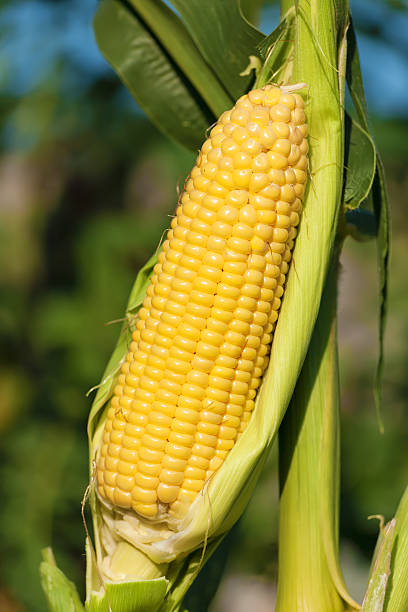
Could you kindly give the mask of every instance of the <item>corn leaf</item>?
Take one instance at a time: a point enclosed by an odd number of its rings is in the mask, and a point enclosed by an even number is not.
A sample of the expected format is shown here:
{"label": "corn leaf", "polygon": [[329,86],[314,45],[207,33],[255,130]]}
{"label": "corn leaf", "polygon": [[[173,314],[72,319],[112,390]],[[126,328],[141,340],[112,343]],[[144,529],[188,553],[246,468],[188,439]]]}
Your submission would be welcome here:
{"label": "corn leaf", "polygon": [[214,70],[230,95],[235,100],[247,91],[253,79],[252,75],[240,76],[249,63],[249,56],[254,54],[256,47],[264,36],[243,17],[238,0],[204,0],[170,0],[184,20],[189,31],[197,46],[208,63]]}
{"label": "corn leaf", "polygon": [[57,566],[51,549],[47,548],[42,551],[43,560],[40,566],[40,572],[41,582],[47,601],[50,612],[84,612],[84,608],[80,600],[75,585],[64,574]]}
{"label": "corn leaf", "polygon": [[[379,428],[383,432],[383,427],[381,415],[381,395],[383,364],[384,338],[387,311],[388,289],[388,276],[390,245],[390,213],[384,171],[381,159],[376,151],[376,170],[371,191],[373,206],[377,227],[377,242],[379,289],[379,304],[378,323],[379,351],[374,384],[374,390]],[[346,74],[346,78],[351,97],[361,125],[365,132],[369,132],[368,118],[356,39],[352,21],[347,33],[348,51],[348,58]]]}
{"label": "corn leaf", "polygon": [[390,214],[387,190],[385,180],[385,175],[383,165],[381,159],[377,153],[377,168],[372,190],[372,194],[374,205],[374,209],[377,221],[377,252],[379,284],[379,299],[378,330],[379,352],[375,377],[374,390],[379,426],[381,431],[383,431],[382,419],[381,417],[383,362],[384,352],[384,338],[387,315],[388,301],[388,282],[390,247]]}
{"label": "corn leaf", "polygon": [[367,589],[361,610],[364,612],[382,612],[384,608],[384,601],[387,587],[391,572],[391,555],[395,525],[395,518],[385,526],[381,528],[376,549],[376,554],[370,575]]}
{"label": "corn leaf", "polygon": [[270,81],[277,82],[286,82],[284,76],[289,67],[288,65],[292,47],[288,42],[294,39],[295,13],[291,9],[281,20],[277,28],[258,45],[258,49],[261,56],[264,60],[263,68],[258,76],[256,86],[261,87]]}
{"label": "corn leaf", "polygon": [[259,24],[262,6],[263,4],[263,0],[240,0],[240,5],[243,16],[253,25],[256,26]]}
{"label": "corn leaf", "polygon": [[161,0],[130,0],[130,4],[159,41],[176,64],[195,88],[216,117],[233,105],[233,100],[227,93],[213,71],[200,53],[179,17]]}
{"label": "corn leaf", "polygon": [[185,75],[168,54],[162,44],[134,11],[118,0],[102,0],[98,6],[94,21],[95,36],[101,52],[118,74],[136,101],[156,125],[167,135],[193,150],[199,147],[204,138],[206,129],[214,120],[214,116]]}
{"label": "corn leaf", "polygon": [[356,209],[367,198],[372,186],[376,169],[376,152],[374,143],[370,135],[358,122],[354,120],[346,113],[345,118],[345,181],[344,198],[346,209]]}
{"label": "corn leaf", "polygon": [[376,219],[373,213],[369,210],[360,207],[353,210],[347,210],[345,214],[346,220],[348,227],[347,231],[355,240],[363,242],[377,237],[377,228]]}

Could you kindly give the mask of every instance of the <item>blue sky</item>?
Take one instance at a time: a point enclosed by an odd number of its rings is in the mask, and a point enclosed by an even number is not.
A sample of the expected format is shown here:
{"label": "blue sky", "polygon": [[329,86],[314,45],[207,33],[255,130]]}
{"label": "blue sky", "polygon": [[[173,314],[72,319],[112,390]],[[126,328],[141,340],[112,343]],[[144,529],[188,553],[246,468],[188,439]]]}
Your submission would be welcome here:
{"label": "blue sky", "polygon": [[[44,3],[39,0],[16,0],[0,12],[0,28],[2,39],[2,53],[0,61],[0,79],[2,90],[24,95],[41,83],[54,67],[55,58],[59,56],[68,59],[67,78],[69,85],[80,89],[92,79],[111,70],[98,51],[92,31],[92,18],[97,4],[96,0],[70,0],[70,2]],[[407,92],[408,88],[408,2],[406,12],[397,11],[379,0],[351,0],[351,8],[356,26],[360,28],[358,40],[368,102],[371,112],[387,117],[394,116],[408,118]],[[276,7],[268,7],[263,11],[261,29],[265,32],[270,32],[277,23],[278,13]],[[380,36],[373,37],[369,32],[379,32]]]}

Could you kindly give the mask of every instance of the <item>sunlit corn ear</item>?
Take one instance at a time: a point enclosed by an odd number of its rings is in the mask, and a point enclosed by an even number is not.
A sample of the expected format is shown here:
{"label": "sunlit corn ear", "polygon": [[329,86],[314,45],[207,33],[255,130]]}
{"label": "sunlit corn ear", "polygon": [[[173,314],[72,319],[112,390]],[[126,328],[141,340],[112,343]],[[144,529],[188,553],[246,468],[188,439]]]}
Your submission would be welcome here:
{"label": "sunlit corn ear", "polygon": [[[254,446],[245,429],[252,423],[257,391],[269,361],[270,347],[278,317],[300,217],[308,167],[307,129],[303,98],[289,87],[281,88],[270,85],[241,97],[233,109],[222,115],[201,150],[185,188],[132,328],[130,345],[111,384],[113,395],[92,439],[92,460],[95,466],[96,503],[103,521],[103,550],[98,550],[100,570],[109,579],[120,575],[116,537],[128,540],[156,562],[168,562],[196,547],[221,528],[255,465],[252,459],[243,471],[240,454],[231,451],[244,445]],[[232,453],[229,471],[220,469]],[[262,435],[262,446],[268,445],[268,436]],[[234,482],[225,489],[226,476]]]}
{"label": "sunlit corn ear", "polygon": [[150,525],[154,522],[175,531],[206,484],[214,476],[245,429],[253,411],[257,391],[269,360],[269,351],[281,303],[299,221],[308,168],[304,100],[297,94],[292,94],[274,86],[267,86],[242,97],[232,110],[223,114],[205,142],[187,182],[170,229],[164,242],[133,331],[131,342],[110,403],[100,448],[96,453],[97,494],[108,509],[124,509],[123,515],[133,520],[135,514]]}

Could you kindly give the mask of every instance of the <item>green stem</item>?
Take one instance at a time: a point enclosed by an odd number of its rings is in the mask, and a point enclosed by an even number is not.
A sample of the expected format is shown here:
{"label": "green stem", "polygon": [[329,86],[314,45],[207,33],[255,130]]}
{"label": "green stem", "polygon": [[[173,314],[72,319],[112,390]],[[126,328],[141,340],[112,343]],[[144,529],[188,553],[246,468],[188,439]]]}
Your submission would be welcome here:
{"label": "green stem", "polygon": [[294,612],[298,610],[314,612],[337,611],[348,609],[347,605],[358,608],[346,591],[339,566],[338,557],[339,444],[339,393],[336,312],[338,257],[336,252],[327,280],[318,317],[306,359],[290,405],[279,431],[281,499],[280,503],[279,554],[279,573],[277,611]]}

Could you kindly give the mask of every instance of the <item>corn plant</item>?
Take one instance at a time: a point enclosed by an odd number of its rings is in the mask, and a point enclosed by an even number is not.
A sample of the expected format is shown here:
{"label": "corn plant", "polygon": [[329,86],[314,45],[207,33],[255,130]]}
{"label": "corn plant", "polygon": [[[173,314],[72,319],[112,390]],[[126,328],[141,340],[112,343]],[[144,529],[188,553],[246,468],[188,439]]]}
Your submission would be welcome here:
{"label": "corn plant", "polygon": [[[276,610],[360,610],[344,584],[338,554],[339,440],[339,394],[336,315],[339,257],[344,239],[375,237],[378,245],[379,293],[379,355],[375,388],[379,425],[383,338],[386,312],[389,239],[388,205],[382,165],[369,129],[354,29],[346,0],[281,0],[281,24],[267,37],[254,27],[260,3],[235,0],[171,0],[172,7],[160,0],[101,0],[93,24],[99,47],[138,103],[161,131],[190,149],[200,150],[195,166],[185,183],[167,237],[138,275],[130,295],[121,334],[98,389],[89,417],[90,482],[84,501],[90,505],[93,520],[86,533],[87,576],[85,608],[90,611],[181,611],[187,590],[245,508],[273,443],[279,436],[280,474],[279,578]],[[381,530],[362,610],[403,610],[407,607],[406,495],[394,520]],[[84,610],[74,586],[57,567],[49,549],[40,570],[50,610]],[[345,108],[346,86],[350,94],[350,106]]]}

